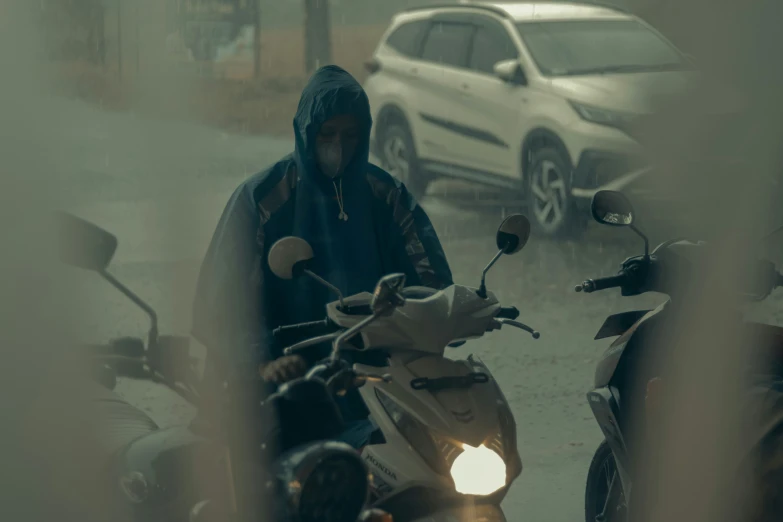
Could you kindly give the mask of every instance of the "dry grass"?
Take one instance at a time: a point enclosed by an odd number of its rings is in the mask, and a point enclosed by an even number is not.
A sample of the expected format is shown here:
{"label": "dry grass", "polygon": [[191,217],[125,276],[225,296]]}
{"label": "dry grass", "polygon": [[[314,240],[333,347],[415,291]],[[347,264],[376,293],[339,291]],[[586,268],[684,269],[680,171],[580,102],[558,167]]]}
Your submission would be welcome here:
{"label": "dry grass", "polygon": [[[196,121],[216,126],[232,132],[285,135],[291,135],[291,123],[301,90],[307,80],[304,64],[304,51],[302,28],[284,30],[267,30],[262,34],[261,51],[261,81],[252,81],[252,63],[225,63],[213,68],[213,79],[206,79],[194,76],[187,81],[187,87],[170,96],[164,94],[155,96],[141,95],[133,78],[120,81],[116,72],[78,63],[58,64],[58,90],[61,94],[100,104],[110,110],[133,110],[165,117]],[[386,26],[335,27],[332,34],[333,63],[342,66],[362,82],[365,77],[364,62],[368,60]],[[156,79],[145,81],[148,92]],[[172,82],[182,84],[184,78],[180,76]],[[181,70],[194,69],[190,64]],[[157,83],[170,82],[167,78]],[[126,70],[126,76],[134,72]]]}

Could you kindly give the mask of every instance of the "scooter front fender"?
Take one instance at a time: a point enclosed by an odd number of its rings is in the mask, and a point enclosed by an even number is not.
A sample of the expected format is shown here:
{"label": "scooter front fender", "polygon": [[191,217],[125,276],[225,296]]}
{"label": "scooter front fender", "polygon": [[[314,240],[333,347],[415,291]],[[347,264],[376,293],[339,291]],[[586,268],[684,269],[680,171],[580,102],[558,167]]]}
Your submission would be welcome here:
{"label": "scooter front fender", "polygon": [[497,501],[489,497],[477,497],[462,495],[454,491],[425,484],[412,484],[396,490],[379,501],[373,506],[381,509],[391,514],[395,522],[506,522],[506,518]]}
{"label": "scooter front fender", "polygon": [[422,518],[415,519],[409,522],[507,522],[505,515],[500,506],[489,504],[481,504],[477,505],[440,511]]}
{"label": "scooter front fender", "polygon": [[632,484],[627,444],[618,421],[619,413],[619,407],[618,400],[610,387],[595,389],[587,394],[588,402],[603,434],[613,453],[617,469],[623,486],[626,502],[630,502]]}

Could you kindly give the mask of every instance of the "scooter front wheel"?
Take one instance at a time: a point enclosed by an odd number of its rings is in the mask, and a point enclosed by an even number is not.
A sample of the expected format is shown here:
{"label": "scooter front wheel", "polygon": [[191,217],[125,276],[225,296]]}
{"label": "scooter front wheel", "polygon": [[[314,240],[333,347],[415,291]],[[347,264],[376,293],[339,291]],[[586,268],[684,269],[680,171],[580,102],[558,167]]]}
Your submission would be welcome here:
{"label": "scooter front wheel", "polygon": [[607,442],[603,441],[596,450],[588,471],[585,496],[585,522],[627,522],[627,512],[622,485],[616,466],[614,456]]}

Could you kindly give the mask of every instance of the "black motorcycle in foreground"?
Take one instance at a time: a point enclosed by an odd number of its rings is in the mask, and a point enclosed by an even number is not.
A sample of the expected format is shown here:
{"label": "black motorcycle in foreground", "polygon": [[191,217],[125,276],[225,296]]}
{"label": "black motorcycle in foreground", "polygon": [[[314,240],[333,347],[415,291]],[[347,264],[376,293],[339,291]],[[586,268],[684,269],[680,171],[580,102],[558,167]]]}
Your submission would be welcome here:
{"label": "black motorcycle in foreground", "polygon": [[[328,440],[342,431],[342,421],[329,389],[317,371],[286,386],[262,401],[260,396],[254,402],[258,420],[280,418],[280,422],[255,422],[251,418],[241,427],[252,432],[242,434],[241,440],[253,440],[259,463],[253,470],[236,461],[236,434],[222,426],[199,423],[162,429],[142,411],[132,406],[112,391],[119,376],[153,381],[169,387],[197,408],[203,404],[194,360],[189,353],[189,337],[159,335],[156,312],[106,271],[117,247],[117,237],[73,215],[62,213],[59,217],[62,262],[96,272],[144,310],[152,320],[148,339],[121,338],[104,345],[87,346],[99,385],[96,395],[102,430],[98,438],[110,461],[106,467],[111,481],[116,481],[117,507],[135,520],[170,522],[186,521],[213,522],[276,520],[282,522],[391,522],[391,515],[365,505],[369,490],[368,469],[358,454],[348,445]],[[230,411],[233,389],[244,383],[228,383],[221,405]],[[251,477],[255,484],[244,483]],[[388,284],[383,279],[378,287]]]}
{"label": "black motorcycle in foreground", "polygon": [[[595,336],[595,340],[619,336],[608,348],[598,363],[595,371],[594,388],[586,397],[605,438],[596,451],[588,472],[585,497],[585,522],[624,522],[632,518],[632,495],[635,473],[633,455],[637,454],[633,445],[645,417],[643,413],[655,396],[662,378],[644,364],[646,354],[655,347],[653,339],[656,333],[670,325],[688,285],[704,260],[698,258],[705,253],[704,244],[681,239],[667,240],[649,253],[648,239],[634,226],[634,209],[625,196],[615,191],[599,191],[593,198],[591,211],[595,220],[605,225],[630,228],[645,240],[645,254],[624,260],[617,275],[585,281],[574,290],[587,293],[619,287],[623,296],[634,296],[649,292],[664,293],[671,298],[653,310],[635,310],[609,316]],[[765,299],[777,286],[783,286],[783,278],[771,262],[759,261],[745,297],[754,300]],[[755,323],[744,323],[770,340],[770,357],[765,361],[774,363],[783,353],[783,328]],[[783,375],[775,368],[763,368],[758,373]]]}

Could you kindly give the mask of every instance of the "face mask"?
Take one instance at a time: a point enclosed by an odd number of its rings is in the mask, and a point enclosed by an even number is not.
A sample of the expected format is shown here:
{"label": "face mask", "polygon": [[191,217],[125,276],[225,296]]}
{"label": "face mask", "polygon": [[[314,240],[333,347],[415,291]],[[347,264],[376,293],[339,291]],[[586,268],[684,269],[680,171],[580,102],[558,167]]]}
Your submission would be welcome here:
{"label": "face mask", "polygon": [[342,148],[339,142],[335,143],[323,143],[318,145],[317,153],[319,166],[325,175],[333,178],[341,174],[343,167],[343,153]]}

